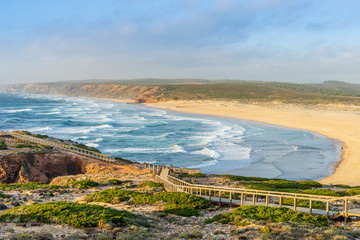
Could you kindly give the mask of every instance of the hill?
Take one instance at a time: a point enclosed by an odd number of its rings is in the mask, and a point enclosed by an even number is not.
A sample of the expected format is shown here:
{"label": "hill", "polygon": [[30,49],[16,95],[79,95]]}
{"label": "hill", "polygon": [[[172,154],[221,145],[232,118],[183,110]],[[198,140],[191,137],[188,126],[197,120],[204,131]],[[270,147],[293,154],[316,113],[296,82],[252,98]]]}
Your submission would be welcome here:
{"label": "hill", "polygon": [[73,81],[49,83],[27,84],[8,85],[3,88],[3,92],[13,93],[52,94],[56,95],[82,97],[91,97],[113,99],[141,102],[151,102],[175,100],[225,100],[238,101],[244,103],[266,103],[273,102],[290,104],[311,105],[336,104],[343,104],[360,105],[360,85],[347,83],[338,81],[327,81],[321,84],[301,84],[278,82],[266,82],[252,81],[218,80],[186,79],[176,79],[172,80],[164,79],[138,79],[136,80],[95,80]]}

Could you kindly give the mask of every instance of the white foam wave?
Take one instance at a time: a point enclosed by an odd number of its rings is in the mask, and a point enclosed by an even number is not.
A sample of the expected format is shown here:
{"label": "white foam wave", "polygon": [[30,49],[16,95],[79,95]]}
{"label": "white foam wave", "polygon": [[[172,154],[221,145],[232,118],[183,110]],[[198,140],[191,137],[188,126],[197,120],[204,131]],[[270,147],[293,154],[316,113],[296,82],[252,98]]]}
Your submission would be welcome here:
{"label": "white foam wave", "polygon": [[0,110],[0,113],[11,113],[24,112],[33,111],[33,109],[29,108],[25,109],[21,109],[7,110]]}
{"label": "white foam wave", "polygon": [[115,149],[109,149],[103,151],[110,153],[113,152],[118,152],[137,153],[173,153],[186,152],[182,147],[177,145],[174,145],[168,148],[138,148],[134,147]]}
{"label": "white foam wave", "polygon": [[45,131],[49,131],[53,129],[50,127],[37,127],[29,129],[30,132],[34,132]]}
{"label": "white foam wave", "polygon": [[214,150],[209,149],[207,148],[203,148],[203,149],[192,152],[192,154],[196,154],[208,156],[214,158],[219,158],[221,155],[217,152]]}
{"label": "white foam wave", "polygon": [[95,148],[99,146],[99,144],[93,143],[86,143],[85,145],[89,147],[94,147]]}
{"label": "white foam wave", "polygon": [[96,126],[88,127],[90,126],[82,127],[68,127],[59,129],[55,132],[62,133],[79,134],[87,134],[93,131],[95,131],[99,129],[110,128],[112,128],[113,127],[107,124],[103,124],[105,125]]}

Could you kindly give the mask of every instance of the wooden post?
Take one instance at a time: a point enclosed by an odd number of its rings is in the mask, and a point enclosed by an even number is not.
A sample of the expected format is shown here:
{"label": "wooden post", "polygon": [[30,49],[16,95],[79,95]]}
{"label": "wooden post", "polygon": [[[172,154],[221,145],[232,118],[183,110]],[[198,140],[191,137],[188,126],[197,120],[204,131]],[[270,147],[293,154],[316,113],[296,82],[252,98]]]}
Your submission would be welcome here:
{"label": "wooden post", "polygon": [[348,200],[349,199],[345,198],[344,203],[344,207],[345,221],[347,219],[348,215]]}
{"label": "wooden post", "polygon": [[295,196],[294,198],[294,211],[296,211],[297,205],[297,200]]}
{"label": "wooden post", "polygon": [[268,207],[269,203],[269,197],[270,196],[266,195],[266,207]]}
{"label": "wooden post", "polygon": [[327,201],[326,204],[326,214],[328,218],[329,215],[329,201]]}
{"label": "wooden post", "polygon": [[254,193],[253,195],[253,204],[255,207],[255,197],[256,197]]}
{"label": "wooden post", "polygon": [[229,197],[229,206],[232,207],[232,192],[228,193],[230,194]]}
{"label": "wooden post", "polygon": [[211,190],[209,190],[209,200],[211,203]]}
{"label": "wooden post", "polygon": [[241,193],[241,206],[243,206],[244,196],[243,195],[245,194]]}
{"label": "wooden post", "polygon": [[223,192],[219,191],[219,205],[221,205],[221,197],[222,193]]}
{"label": "wooden post", "polygon": [[310,198],[309,202],[309,206],[310,214],[312,214],[312,200]]}

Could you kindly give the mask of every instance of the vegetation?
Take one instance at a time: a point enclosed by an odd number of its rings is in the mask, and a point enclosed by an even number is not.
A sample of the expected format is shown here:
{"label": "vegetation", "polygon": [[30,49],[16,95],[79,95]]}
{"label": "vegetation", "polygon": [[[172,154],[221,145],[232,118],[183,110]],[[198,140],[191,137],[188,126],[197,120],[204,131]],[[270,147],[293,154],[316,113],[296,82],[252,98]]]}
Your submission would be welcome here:
{"label": "vegetation", "polygon": [[219,99],[238,100],[245,103],[252,102],[264,102],[279,101],[286,103],[305,105],[328,104],[338,103],[351,104],[360,104],[360,92],[345,91],[340,89],[333,89],[301,84],[270,82],[235,82],[233,83],[199,84],[190,84],[168,85],[159,86],[159,91],[156,97],[164,99],[175,99],[194,100],[203,99]]}
{"label": "vegetation", "polygon": [[37,189],[50,188],[54,189],[55,188],[60,188],[60,186],[55,185],[51,185],[43,183],[34,182],[31,182],[27,183],[22,183],[4,184],[0,184],[0,190],[13,190],[17,189],[30,190]]}
{"label": "vegetation", "polygon": [[198,173],[190,174],[186,173],[182,173],[178,175],[178,177],[183,178],[188,178],[192,177],[197,178],[204,178],[208,175],[200,173]]}
{"label": "vegetation", "polygon": [[9,198],[12,196],[2,193],[1,191],[0,193],[0,198]]}
{"label": "vegetation", "polygon": [[87,146],[84,144],[73,142],[74,143],[73,145],[78,148],[91,151],[99,153],[101,153],[100,150],[99,150],[96,148]]}
{"label": "vegetation", "polygon": [[199,211],[194,209],[208,208],[211,203],[203,198],[188,194],[184,193],[176,192],[160,192],[153,194],[149,194],[141,193],[133,191],[117,189],[109,189],[89,195],[85,200],[88,202],[101,202],[117,204],[123,201],[131,200],[135,204],[147,205],[148,204],[152,205],[163,202],[167,204],[165,212],[176,214],[183,216],[189,216],[198,215]]}
{"label": "vegetation", "polygon": [[234,225],[239,226],[246,225],[246,219],[262,220],[266,221],[275,222],[290,222],[305,223],[309,223],[313,224],[317,226],[324,226],[328,225],[327,218],[324,216],[315,216],[308,213],[304,213],[296,212],[287,208],[283,207],[279,208],[260,206],[244,206],[235,209],[231,212],[215,216],[211,219],[207,220],[206,223],[216,222],[225,223],[230,223]]}
{"label": "vegetation", "polygon": [[6,150],[7,148],[7,144],[6,146],[5,141],[1,140],[0,143],[0,150]]}
{"label": "vegetation", "polygon": [[94,205],[63,202],[49,202],[47,203],[30,205],[26,206],[21,206],[10,209],[0,214],[0,221],[5,222],[35,222],[33,221],[44,223],[64,223],[76,227],[104,227],[105,224],[109,224],[112,226],[122,226],[126,224],[126,219],[135,218],[135,215],[126,211],[121,211],[100,206]]}
{"label": "vegetation", "polygon": [[14,148],[35,148],[38,146],[30,144],[23,143],[21,144],[20,144],[12,146]]}
{"label": "vegetation", "polygon": [[79,180],[81,181],[76,181],[68,183],[65,186],[75,187],[74,188],[86,189],[94,187],[96,187],[100,184],[99,183],[91,180]]}

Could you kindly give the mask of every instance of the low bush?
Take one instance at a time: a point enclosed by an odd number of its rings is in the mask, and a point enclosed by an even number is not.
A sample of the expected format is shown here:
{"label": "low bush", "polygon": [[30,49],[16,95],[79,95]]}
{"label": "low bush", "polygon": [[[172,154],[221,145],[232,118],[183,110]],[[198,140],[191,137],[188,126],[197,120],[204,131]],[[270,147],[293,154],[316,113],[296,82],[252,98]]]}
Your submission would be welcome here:
{"label": "low bush", "polygon": [[4,184],[0,184],[0,190],[8,190],[23,189],[27,190],[40,189],[47,188],[56,189],[61,187],[61,186],[45,184],[46,183],[32,182],[28,182],[30,183],[26,183],[20,184],[22,183]]}
{"label": "low bush", "polygon": [[334,196],[338,197],[342,196],[340,194],[333,190],[327,189],[307,189],[302,191],[304,192],[302,193],[317,195]]}
{"label": "low bush", "polygon": [[191,177],[198,178],[204,178],[208,176],[206,174],[198,173],[191,174],[187,173],[182,173],[178,175],[178,177],[183,178],[187,178]]}
{"label": "low bush", "polygon": [[115,188],[113,189],[107,189],[103,191],[97,192],[86,197],[85,200],[87,202],[99,202],[112,203],[116,204],[125,201],[129,200],[131,197],[135,197],[142,194],[132,191],[116,189]]}
{"label": "low bush", "polygon": [[149,187],[152,188],[164,188],[164,184],[163,183],[159,183],[150,181],[146,181],[148,182],[143,182],[138,185],[137,184],[137,188]]}
{"label": "low bush", "polygon": [[4,141],[0,141],[0,150],[6,150],[7,148],[7,146]]}
{"label": "low bush", "polygon": [[[308,200],[301,199],[297,199],[297,206],[302,207],[310,208],[310,201]],[[326,208],[326,204],[322,202],[318,201],[313,201],[312,204],[312,208],[317,209],[324,209]],[[283,204],[285,205],[292,206],[294,205],[294,199],[292,198],[284,198],[283,200]]]}
{"label": "low bush", "polygon": [[8,195],[4,194],[5,193],[0,192],[0,198],[9,198],[12,196]]}
{"label": "low bush", "polygon": [[173,214],[181,216],[189,217],[190,216],[199,216],[199,210],[190,206],[186,205],[171,204],[166,206],[164,212],[167,213]]}
{"label": "low bush", "polygon": [[269,180],[268,178],[254,177],[246,177],[242,176],[228,175],[221,175],[227,178],[232,181],[265,181]]}
{"label": "low bush", "polygon": [[45,139],[49,137],[46,135],[40,134],[36,134],[34,135],[33,136],[33,137],[40,138],[41,139]]}
{"label": "low bush", "polygon": [[76,181],[68,183],[65,186],[75,187],[74,188],[86,189],[94,187],[96,187],[100,184],[99,183],[91,180],[79,180],[81,181]]}
{"label": "low bush", "polygon": [[33,221],[44,223],[64,223],[76,227],[101,227],[108,223],[112,226],[122,226],[126,224],[128,218],[134,218],[137,216],[127,211],[122,211],[95,205],[84,204],[64,202],[49,202],[47,203],[37,204],[17,207],[7,210],[0,214],[0,221],[3,222],[35,222]]}
{"label": "low bush", "polygon": [[128,201],[131,197],[134,204],[146,205],[149,204],[151,205],[163,202],[169,205],[174,205],[166,208],[168,213],[184,214],[180,216],[185,216],[191,214],[198,215],[198,211],[191,211],[190,208],[195,209],[207,208],[210,207],[210,202],[203,198],[188,194],[184,193],[176,192],[160,192],[153,194],[148,194],[125,190],[117,189],[108,189],[103,191],[92,194],[86,197],[84,201],[91,202],[101,202],[117,204],[123,201]]}
{"label": "low bush", "polygon": [[317,226],[325,226],[328,224],[326,216],[315,216],[308,213],[304,213],[296,212],[287,208],[283,207],[279,208],[260,206],[245,206],[234,209],[232,212],[214,216],[212,219],[208,219],[205,223],[217,222],[221,222],[225,223],[227,222],[231,223],[235,225],[239,225],[243,224],[243,219],[250,219],[274,222],[289,222],[308,223],[313,224]]}
{"label": "low bush", "polygon": [[34,148],[38,147],[30,144],[20,144],[12,146],[14,148]]}

